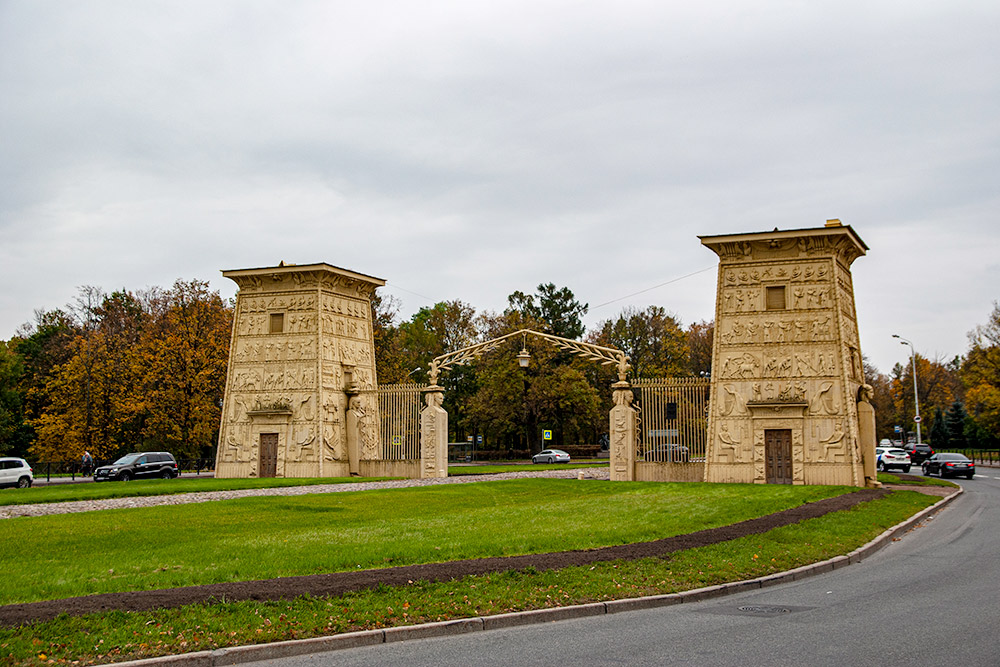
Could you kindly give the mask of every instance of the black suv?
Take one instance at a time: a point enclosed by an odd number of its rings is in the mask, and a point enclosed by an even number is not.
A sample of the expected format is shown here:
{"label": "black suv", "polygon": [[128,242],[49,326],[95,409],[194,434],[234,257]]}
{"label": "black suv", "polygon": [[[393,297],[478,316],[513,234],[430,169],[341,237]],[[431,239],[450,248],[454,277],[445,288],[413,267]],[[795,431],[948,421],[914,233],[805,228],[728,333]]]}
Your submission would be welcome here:
{"label": "black suv", "polygon": [[915,465],[921,464],[925,460],[931,457],[935,452],[929,445],[922,443],[918,444],[914,443],[909,443],[902,448],[909,454],[912,464]]}
{"label": "black suv", "polygon": [[133,479],[156,478],[170,479],[179,476],[179,469],[173,456],[167,452],[144,452],[127,454],[111,464],[97,468],[94,473],[94,481],[109,481],[113,480],[128,481]]}

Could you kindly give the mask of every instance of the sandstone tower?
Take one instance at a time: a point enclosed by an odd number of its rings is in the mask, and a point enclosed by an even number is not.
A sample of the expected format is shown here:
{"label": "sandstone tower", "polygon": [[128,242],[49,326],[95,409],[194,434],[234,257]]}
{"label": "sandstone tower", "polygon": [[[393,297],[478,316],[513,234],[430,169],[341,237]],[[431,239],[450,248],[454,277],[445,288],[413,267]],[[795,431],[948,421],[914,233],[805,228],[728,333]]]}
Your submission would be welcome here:
{"label": "sandstone tower", "polygon": [[852,228],[833,219],[821,228],[700,237],[702,243],[720,256],[719,266],[705,480],[711,482],[874,485],[874,425],[865,390],[850,265],[868,249]]}
{"label": "sandstone tower", "polygon": [[274,267],[223,271],[223,275],[239,284],[217,456],[216,477],[330,477],[361,473],[362,463],[380,458],[379,422],[370,297],[386,281],[326,264],[282,265]]}

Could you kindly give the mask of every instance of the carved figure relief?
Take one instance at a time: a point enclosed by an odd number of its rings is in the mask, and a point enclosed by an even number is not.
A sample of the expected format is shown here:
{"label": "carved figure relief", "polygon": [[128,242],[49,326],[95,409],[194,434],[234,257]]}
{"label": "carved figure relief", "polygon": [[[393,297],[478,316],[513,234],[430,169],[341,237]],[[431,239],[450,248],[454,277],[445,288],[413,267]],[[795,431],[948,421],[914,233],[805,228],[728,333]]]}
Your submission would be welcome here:
{"label": "carved figure relief", "polygon": [[728,416],[731,415],[742,415],[747,414],[746,403],[740,392],[731,384],[723,384],[722,387],[720,415]]}
{"label": "carved figure relief", "polygon": [[821,384],[819,390],[810,405],[810,410],[812,414],[819,415],[835,415],[840,413],[839,402],[834,391],[835,383],[831,381],[826,381]]}

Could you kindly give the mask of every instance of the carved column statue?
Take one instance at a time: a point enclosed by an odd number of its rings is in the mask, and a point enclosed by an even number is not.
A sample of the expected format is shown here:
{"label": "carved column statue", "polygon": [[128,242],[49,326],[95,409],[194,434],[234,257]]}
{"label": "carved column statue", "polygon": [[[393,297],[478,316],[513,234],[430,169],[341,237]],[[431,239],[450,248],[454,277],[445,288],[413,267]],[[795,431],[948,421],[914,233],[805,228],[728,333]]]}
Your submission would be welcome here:
{"label": "carved column statue", "polygon": [[448,442],[448,413],[443,408],[443,387],[434,384],[426,388],[424,395],[426,406],[420,412],[420,452],[421,458],[420,471],[421,478],[442,478],[447,477]]}
{"label": "carved column statue", "polygon": [[875,448],[877,443],[875,411],[871,402],[873,391],[871,385],[865,384],[858,389],[858,401],[857,408],[859,424],[859,442],[863,463],[865,486],[869,488],[878,488],[882,485],[877,479]]}
{"label": "carved column statue", "polygon": [[637,414],[636,409],[632,407],[633,395],[630,384],[626,381],[621,380],[612,385],[614,406],[610,412],[610,480],[615,481],[635,481],[636,444]]}
{"label": "carved column statue", "polygon": [[360,476],[360,464],[361,444],[363,439],[362,428],[365,415],[361,399],[358,395],[352,395],[349,400],[349,405],[346,416],[346,437],[350,476]]}

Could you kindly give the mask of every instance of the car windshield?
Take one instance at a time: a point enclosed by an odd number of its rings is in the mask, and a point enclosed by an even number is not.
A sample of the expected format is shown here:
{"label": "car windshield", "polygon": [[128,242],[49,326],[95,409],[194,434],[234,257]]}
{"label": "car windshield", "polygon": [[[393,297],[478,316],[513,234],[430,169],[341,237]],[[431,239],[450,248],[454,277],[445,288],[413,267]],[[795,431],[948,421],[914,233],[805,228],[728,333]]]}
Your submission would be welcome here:
{"label": "car windshield", "polygon": [[133,462],[138,458],[139,454],[128,454],[115,461],[113,465],[127,465]]}

